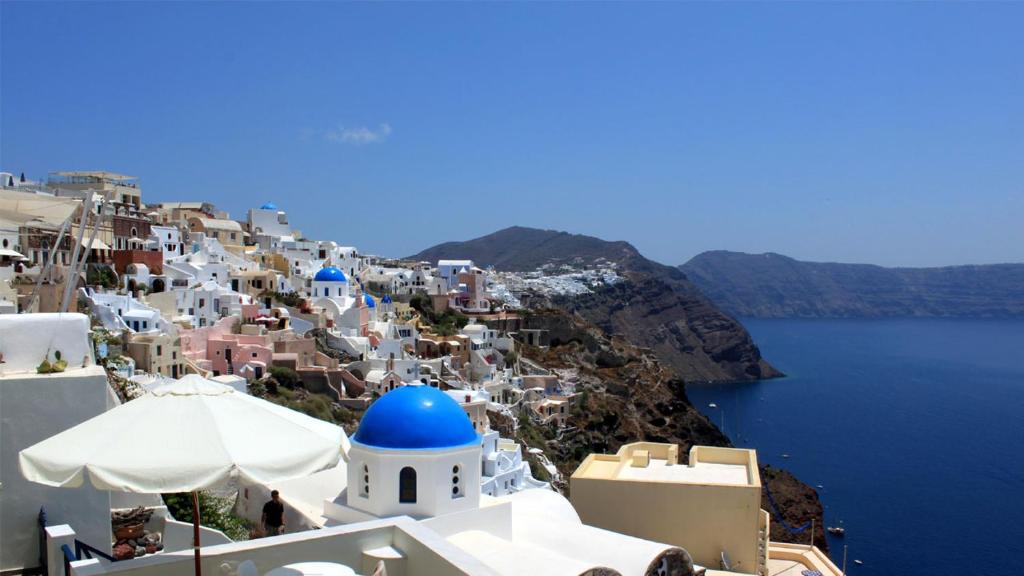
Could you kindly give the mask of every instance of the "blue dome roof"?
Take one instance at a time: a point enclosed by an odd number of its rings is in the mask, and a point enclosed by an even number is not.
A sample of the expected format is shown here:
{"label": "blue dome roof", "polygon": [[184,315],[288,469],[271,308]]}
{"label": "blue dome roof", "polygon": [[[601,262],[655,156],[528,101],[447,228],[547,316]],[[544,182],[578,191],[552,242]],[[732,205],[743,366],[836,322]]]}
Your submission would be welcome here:
{"label": "blue dome roof", "polygon": [[268,202],[259,207],[263,210],[276,210],[278,209],[276,205],[272,202]]}
{"label": "blue dome roof", "polygon": [[376,304],[374,298],[368,293],[364,293],[364,302],[368,308],[375,308]]}
{"label": "blue dome roof", "polygon": [[314,277],[314,281],[339,282],[348,282],[343,272],[339,269],[335,267],[326,267],[318,271]]}
{"label": "blue dome roof", "polygon": [[364,415],[352,440],[367,446],[392,449],[443,449],[477,444],[480,440],[469,418],[456,401],[443,392],[426,385],[406,385],[387,393],[373,403]]}

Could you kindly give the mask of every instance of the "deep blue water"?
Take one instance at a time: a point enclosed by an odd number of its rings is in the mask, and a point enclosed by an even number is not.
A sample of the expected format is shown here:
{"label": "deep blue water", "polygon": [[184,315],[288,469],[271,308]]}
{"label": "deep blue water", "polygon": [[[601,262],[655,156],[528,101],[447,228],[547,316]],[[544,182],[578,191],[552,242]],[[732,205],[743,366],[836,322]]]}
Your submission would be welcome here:
{"label": "deep blue water", "polygon": [[1024,321],[927,320],[743,320],[766,358],[789,376],[781,379],[729,385],[690,385],[687,392],[695,405],[720,425],[737,446],[756,448],[760,462],[786,467],[811,486],[819,485],[827,524],[844,523],[846,538],[830,538],[831,555],[839,566],[844,544],[849,546],[848,573],[858,575],[1024,574]]}

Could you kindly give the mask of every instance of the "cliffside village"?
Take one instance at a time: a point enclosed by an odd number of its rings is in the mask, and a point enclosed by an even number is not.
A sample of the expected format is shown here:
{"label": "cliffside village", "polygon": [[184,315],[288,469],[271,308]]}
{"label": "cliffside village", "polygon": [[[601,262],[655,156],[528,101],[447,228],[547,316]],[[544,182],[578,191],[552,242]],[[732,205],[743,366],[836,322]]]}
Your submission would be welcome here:
{"label": "cliffside village", "polygon": [[[562,427],[579,397],[571,374],[553,372],[520,356],[521,347],[548,347],[545,331],[524,329],[520,319],[523,303],[539,290],[575,295],[594,282],[615,283],[615,268],[538,275],[488,271],[468,259],[412,262],[367,255],[352,246],[307,238],[291,224],[285,208],[268,200],[236,220],[206,201],[145,203],[138,179],[109,172],[54,172],[45,182],[0,172],[0,382],[2,429],[0,516],[3,539],[0,570],[77,574],[179,575],[194,570],[191,518],[174,518],[158,494],[121,493],[88,484],[65,489],[31,480],[26,457],[30,447],[147,395],[205,393],[264,396],[267,388],[301,390],[362,418],[352,437],[341,431],[336,461],[314,474],[267,483],[239,477],[227,487],[235,500],[233,513],[257,527],[272,490],[280,491],[288,533],[237,543],[213,528],[202,527],[202,566],[209,574],[260,574],[310,561],[338,566],[335,574],[841,574],[816,546],[771,542],[755,451],[697,446],[683,456],[675,445],[636,441],[611,454],[591,454],[567,480],[539,449],[526,447],[492,428],[492,420],[508,423],[503,434],[525,425]],[[147,540],[115,536],[117,517],[142,507]],[[123,433],[146,435],[158,451],[169,431],[141,426]]]}

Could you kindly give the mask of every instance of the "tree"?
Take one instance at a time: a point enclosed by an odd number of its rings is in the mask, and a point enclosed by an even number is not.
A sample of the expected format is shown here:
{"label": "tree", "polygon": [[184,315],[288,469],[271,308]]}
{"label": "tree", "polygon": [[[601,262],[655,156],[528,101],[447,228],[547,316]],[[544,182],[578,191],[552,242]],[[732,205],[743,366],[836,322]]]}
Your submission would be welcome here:
{"label": "tree", "polygon": [[13,187],[14,185],[13,176],[9,176],[7,187]]}
{"label": "tree", "polygon": [[20,177],[20,182],[24,183],[26,180],[24,172],[21,172]]}

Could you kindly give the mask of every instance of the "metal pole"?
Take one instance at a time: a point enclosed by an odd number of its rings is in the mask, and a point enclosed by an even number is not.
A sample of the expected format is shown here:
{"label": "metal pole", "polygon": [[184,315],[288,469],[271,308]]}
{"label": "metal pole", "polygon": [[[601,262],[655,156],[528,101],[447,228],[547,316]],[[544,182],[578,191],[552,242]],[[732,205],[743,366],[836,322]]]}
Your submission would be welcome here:
{"label": "metal pole", "polygon": [[812,521],[810,535],[810,547],[814,547],[814,542],[815,528],[816,518],[812,518]]}
{"label": "metal pole", "polygon": [[[87,247],[84,248],[82,257],[79,262],[73,262],[73,277],[77,278],[78,274],[81,270],[85,269],[85,265],[92,250],[98,231],[103,219],[103,210],[109,198],[110,191],[106,191],[99,205],[98,212],[95,216]],[[69,307],[70,299],[68,298],[62,303],[62,312],[66,312]]]}
{"label": "metal pole", "polygon": [[92,208],[93,202],[93,191],[89,190],[83,206],[82,214],[79,223],[79,229],[71,258],[69,263],[70,267],[65,280],[65,286],[61,303],[61,312],[66,312],[72,285],[74,279],[72,273],[77,267],[77,262],[82,246],[86,224]]}
{"label": "metal pole", "polygon": [[192,494],[193,514],[194,571],[195,576],[201,576],[202,572],[201,565],[200,542],[200,518],[198,492],[193,490]]}
{"label": "metal pole", "polygon": [[843,559],[842,568],[842,575],[844,576],[846,575],[847,563],[847,559],[848,545],[844,545]]}
{"label": "metal pole", "polygon": [[52,267],[56,256],[56,252],[59,248],[65,234],[74,216],[73,211],[62,224],[57,236],[55,246],[51,247],[48,258],[43,262],[39,263],[40,268],[33,291],[26,305],[23,310],[29,313],[34,304],[41,289],[42,282]]}

